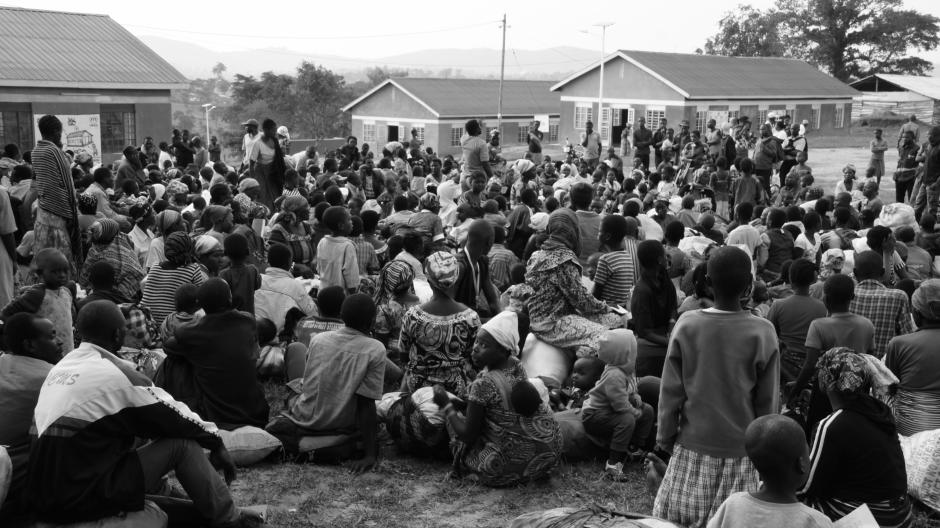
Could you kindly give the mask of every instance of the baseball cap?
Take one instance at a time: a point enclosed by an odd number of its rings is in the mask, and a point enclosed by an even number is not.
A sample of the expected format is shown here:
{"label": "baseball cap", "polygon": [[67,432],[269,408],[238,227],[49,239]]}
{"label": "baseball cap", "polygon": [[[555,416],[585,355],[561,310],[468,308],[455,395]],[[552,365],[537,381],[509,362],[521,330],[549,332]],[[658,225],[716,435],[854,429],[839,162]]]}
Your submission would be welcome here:
{"label": "baseball cap", "polygon": [[243,126],[254,126],[258,128],[259,124],[257,120],[252,118],[253,119],[249,119],[241,124]]}

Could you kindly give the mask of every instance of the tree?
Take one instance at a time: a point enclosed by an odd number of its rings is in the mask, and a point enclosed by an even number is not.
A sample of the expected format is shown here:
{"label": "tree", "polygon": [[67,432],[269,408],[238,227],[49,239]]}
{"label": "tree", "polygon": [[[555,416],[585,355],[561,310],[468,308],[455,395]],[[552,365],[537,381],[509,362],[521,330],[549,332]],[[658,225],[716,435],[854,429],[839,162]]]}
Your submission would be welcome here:
{"label": "tree", "polygon": [[178,110],[173,113],[173,127],[177,129],[195,131],[196,123],[193,117],[185,112]]}
{"label": "tree", "polygon": [[764,11],[758,10],[749,5],[740,5],[733,11],[729,11],[719,22],[719,32],[707,40],[704,46],[704,53],[711,55],[742,56],[749,57],[780,57],[785,56],[787,50],[778,33],[778,25],[780,16],[773,10]]}
{"label": "tree", "polygon": [[741,6],[734,12],[730,12],[720,21],[718,33],[705,43],[705,52],[712,54],[750,56],[780,56],[800,58],[809,61],[841,80],[846,81],[879,72],[924,75],[931,70],[931,63],[919,57],[909,55],[913,50],[929,51],[940,45],[940,18],[902,8],[902,0],[777,0],[775,7],[764,12],[749,6]]}
{"label": "tree", "polygon": [[224,79],[224,74],[227,70],[226,64],[219,62],[212,68],[213,75],[218,79]]}
{"label": "tree", "polygon": [[407,77],[410,72],[406,69],[399,69],[378,66],[366,69],[366,74],[370,88],[378,85],[388,79],[391,78]]}

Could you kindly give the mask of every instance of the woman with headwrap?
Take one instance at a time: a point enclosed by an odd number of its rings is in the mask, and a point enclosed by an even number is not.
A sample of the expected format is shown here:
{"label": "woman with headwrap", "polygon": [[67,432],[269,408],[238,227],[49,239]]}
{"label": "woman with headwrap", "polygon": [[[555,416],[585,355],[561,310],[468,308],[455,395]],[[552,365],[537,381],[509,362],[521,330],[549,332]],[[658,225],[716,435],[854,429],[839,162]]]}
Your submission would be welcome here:
{"label": "woman with headwrap", "polygon": [[131,180],[136,181],[140,188],[143,188],[147,182],[147,176],[140,158],[140,154],[136,147],[130,146],[126,146],[123,151],[124,158],[121,163],[117,171],[115,182],[115,187],[119,189],[122,187],[124,181]]}
{"label": "woman with headwrap", "polygon": [[880,527],[909,527],[912,520],[911,506],[907,491],[907,478],[904,460],[893,416],[888,406],[870,395],[877,378],[876,363],[847,348],[834,348],[823,354],[817,366],[819,388],[826,393],[834,412],[819,423],[813,441],[807,481],[800,493],[806,503],[836,521],[866,504]]}
{"label": "woman with headwrap", "polygon": [[128,234],[128,239],[132,242],[137,255],[139,262],[142,268],[147,261],[151,244],[154,238],[154,235],[150,228],[154,225],[154,215],[150,206],[145,203],[132,205],[129,210],[128,218],[133,224],[133,228]]}
{"label": "woman with headwrap", "polygon": [[147,272],[155,266],[157,266],[165,260],[165,240],[173,233],[179,231],[185,231],[185,226],[182,215],[176,211],[171,209],[167,209],[155,215],[153,226],[156,232],[156,237],[152,239],[150,245],[144,265],[144,271]]}
{"label": "woman with headwrap", "polygon": [[224,241],[224,238],[231,232],[234,226],[234,218],[232,208],[221,205],[207,205],[200,219],[200,228],[193,234],[203,234],[215,238],[221,245]]}
{"label": "woman with headwrap", "polygon": [[445,238],[442,221],[439,215],[441,207],[438,195],[430,192],[426,192],[420,197],[419,202],[420,211],[409,217],[407,221],[408,226],[422,236],[425,255],[429,255],[437,250],[442,248]]}
{"label": "woman with headwrap", "polygon": [[395,260],[386,264],[382,269],[378,277],[374,299],[377,311],[376,317],[373,327],[374,337],[383,343],[388,352],[388,356],[399,364],[408,359],[401,357],[401,350],[399,346],[399,339],[403,317],[409,308],[417,304],[418,299],[413,292],[413,283],[415,276],[413,269],[406,261]]}
{"label": "woman with headwrap", "polygon": [[894,337],[888,344],[884,363],[899,379],[898,389],[892,404],[899,434],[907,436],[927,430],[940,429],[940,354],[937,347],[940,342],[940,279],[932,279],[923,282],[914,292],[911,298],[912,310],[918,329],[915,333]]}
{"label": "woman with headwrap", "polygon": [[92,245],[80,271],[78,283],[85,289],[90,289],[89,273],[93,265],[102,261],[109,263],[114,270],[115,281],[114,290],[128,301],[132,301],[137,297],[144,274],[132,244],[120,230],[118,222],[112,219],[100,219],[91,226],[91,237]]}
{"label": "woman with headwrap", "polygon": [[252,178],[260,184],[259,201],[271,210],[274,206],[274,200],[282,194],[285,178],[286,166],[283,153],[276,134],[277,126],[273,120],[269,118],[262,122],[262,134],[252,145],[251,150],[248,154],[250,173]]}
{"label": "woman with headwrap", "polygon": [[413,307],[406,312],[401,322],[400,349],[408,358],[401,390],[412,392],[419,388],[440,385],[449,392],[460,397],[466,396],[469,385],[476,374],[470,361],[472,346],[480,324],[479,315],[473,310],[453,300],[454,290],[458,277],[458,265],[456,256],[445,252],[436,252],[425,260],[425,273],[432,291],[432,298],[426,303]]}
{"label": "woman with headwrap", "polygon": [[511,172],[513,179],[510,192],[510,204],[522,204],[522,192],[526,189],[531,189],[537,192],[539,188],[537,180],[537,165],[530,160],[526,159],[520,159],[513,163]]}
{"label": "woman with headwrap", "polygon": [[166,238],[164,248],[165,260],[157,266],[150,268],[143,289],[141,304],[149,308],[156,324],[161,325],[166,317],[175,311],[175,294],[179,287],[185,284],[200,285],[208,279],[201,265],[195,261],[195,246],[193,241],[187,233],[179,231],[175,231]]}
{"label": "woman with headwrap", "polygon": [[824,285],[826,280],[833,275],[842,273],[845,260],[845,253],[840,249],[829,249],[824,252],[820,258],[818,280],[810,288],[810,297],[823,301],[824,299]]}
{"label": "woman with headwrap", "polygon": [[299,195],[285,197],[281,206],[282,210],[279,214],[270,232],[268,241],[269,245],[278,244],[285,245],[291,249],[294,263],[301,264],[313,268],[316,255],[316,245],[314,241],[314,231],[308,222],[310,214],[310,207],[307,199]]}
{"label": "woman with headwrap", "polygon": [[222,243],[216,238],[207,234],[196,237],[194,241],[194,249],[197,261],[202,267],[203,272],[209,277],[217,277],[220,270],[222,261],[224,254]]}
{"label": "woman with headwrap", "polygon": [[263,205],[257,202],[260,191],[260,185],[257,180],[250,178],[245,178],[238,183],[238,193],[233,197],[233,202],[238,203],[242,213],[247,220],[248,225],[256,232],[258,236],[262,236],[265,223],[270,214],[269,209]]}
{"label": "woman with headwrap", "polygon": [[622,317],[612,312],[607,304],[593,297],[581,282],[581,266],[578,259],[581,248],[578,220],[574,212],[566,207],[553,212],[549,218],[547,230],[548,237],[539,250],[532,255],[528,262],[525,277],[526,283],[533,291],[529,300],[530,331],[541,340],[572,353],[580,357],[596,355],[599,339],[605,330],[624,326]]}
{"label": "woman with headwrap", "polygon": [[521,260],[524,256],[526,247],[530,238],[537,231],[531,226],[533,217],[539,209],[537,190],[523,189],[519,196],[519,202],[512,210],[507,218],[506,248],[510,250]]}
{"label": "woman with headwrap", "polygon": [[490,486],[510,486],[546,477],[554,468],[561,454],[562,440],[559,427],[548,407],[528,380],[525,372],[517,358],[519,338],[517,313],[504,310],[481,327],[475,341],[472,356],[475,366],[482,371],[470,387],[466,398],[467,406],[463,413],[458,412],[443,391],[435,388],[434,402],[443,409],[446,425],[453,439],[454,468],[458,476],[464,473],[475,474],[481,483]]}

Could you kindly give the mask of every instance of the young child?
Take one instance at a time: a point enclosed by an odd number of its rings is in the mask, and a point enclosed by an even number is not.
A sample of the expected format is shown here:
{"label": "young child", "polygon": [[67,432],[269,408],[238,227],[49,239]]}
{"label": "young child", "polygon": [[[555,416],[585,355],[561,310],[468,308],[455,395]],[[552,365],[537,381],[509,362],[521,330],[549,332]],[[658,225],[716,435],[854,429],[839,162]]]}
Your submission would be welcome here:
{"label": "young child", "polygon": [[729,203],[731,184],[731,175],[729,171],[728,160],[723,157],[719,157],[716,161],[716,170],[711,176],[709,185],[714,192],[714,198],[717,216],[725,220],[730,220],[729,211]]}
{"label": "young child", "polygon": [[672,330],[661,383],[656,455],[669,464],[653,505],[653,515],[683,526],[702,526],[713,515],[719,504],[734,492],[758,488],[759,477],[744,450],[746,428],[756,417],[779,412],[779,344],[772,324],[742,309],[742,297],[746,297],[753,281],[750,257],[740,248],[727,246],[715,250],[708,259],[707,268],[715,300],[715,307],[683,313]]}
{"label": "young child", "polygon": [[375,247],[370,241],[365,239],[363,231],[364,223],[362,218],[358,216],[351,216],[352,228],[350,234],[350,239],[355,247],[359,266],[359,272],[361,277],[377,274],[381,268]]}
{"label": "young child", "polygon": [[745,449],[748,458],[760,476],[761,486],[757,491],[735,493],[725,500],[708,523],[707,528],[761,527],[766,528],[828,528],[833,524],[826,515],[803,504],[797,498],[796,493],[808,476],[810,462],[807,444],[801,428],[793,419],[780,415],[768,415],[755,419],[745,430]]}
{"label": "young child", "polygon": [[510,250],[505,247],[506,229],[502,226],[494,226],[494,243],[487,255],[489,263],[491,279],[496,287],[500,292],[504,291],[512,284],[510,274],[513,267],[521,263],[519,258]]}
{"label": "young child", "polygon": [[779,278],[783,262],[792,259],[795,242],[794,237],[787,231],[781,228],[787,220],[786,211],[774,208],[769,210],[767,218],[767,228],[765,233],[761,235],[762,244],[767,248],[767,258],[762,264],[762,275],[765,280],[770,281]]}
{"label": "young child", "polygon": [[787,207],[796,204],[800,190],[798,176],[792,171],[785,177],[784,186],[779,189],[777,195],[775,202],[775,207]]}
{"label": "young child", "polygon": [[568,400],[565,407],[569,409],[580,409],[588,398],[588,394],[595,386],[602,375],[605,368],[604,361],[594,357],[580,358],[574,363],[570,377],[572,387],[563,394]]}
{"label": "young child", "polygon": [[74,303],[76,288],[75,283],[69,280],[70,267],[68,259],[59,250],[52,248],[44,248],[37,252],[35,258],[36,272],[42,282],[29,287],[0,311],[0,318],[5,321],[12,315],[22,312],[32,313],[56,323],[56,335],[59,341],[60,349],[63,356],[74,349],[73,330]]}
{"label": "young child", "polygon": [[582,421],[587,433],[609,440],[609,453],[604,472],[608,478],[622,482],[628,478],[623,471],[624,462],[630,459],[642,458],[643,454],[636,446],[644,445],[653,425],[653,413],[651,405],[643,403],[637,391],[637,382],[635,374],[637,343],[632,331],[624,329],[608,330],[599,341],[598,358],[606,364],[601,377],[590,391],[582,409]]}
{"label": "young child", "polygon": [[323,224],[331,233],[318,242],[316,262],[322,288],[336,285],[344,288],[351,294],[358,290],[360,281],[358,260],[354,244],[346,237],[352,230],[352,222],[348,210],[341,206],[331,206],[323,214]]}
{"label": "young child", "polygon": [[608,215],[603,218],[599,235],[602,246],[609,251],[602,254],[598,262],[594,280],[593,294],[596,298],[606,302],[612,306],[630,307],[631,292],[638,278],[638,271],[634,260],[631,254],[626,252],[624,240],[628,230],[628,221],[625,217],[618,215]]}
{"label": "young child", "polygon": [[657,192],[657,199],[660,199],[668,201],[674,195],[678,193],[678,187],[675,181],[675,169],[671,166],[666,166],[662,173],[662,179],[656,188]]}
{"label": "young child", "polygon": [[470,189],[461,195],[457,203],[458,205],[469,204],[477,208],[482,208],[482,204],[485,198],[486,175],[481,171],[474,171],[469,178]]}
{"label": "young child", "polygon": [[285,371],[285,347],[278,338],[276,325],[270,319],[264,318],[256,319],[258,342],[260,349],[256,364],[257,371],[259,377],[282,377]]}
{"label": "young child", "polygon": [[889,146],[886,140],[883,139],[883,132],[881,128],[874,130],[874,138],[870,143],[871,158],[869,164],[869,169],[873,169],[873,176],[876,180],[879,186],[882,177],[885,173],[884,153],[888,150]]}
{"label": "young child", "polygon": [[218,275],[229,284],[232,294],[233,308],[254,315],[254,292],[261,287],[261,278],[259,270],[253,265],[245,262],[250,255],[250,251],[247,238],[239,233],[234,233],[227,236],[224,240],[224,253],[230,262],[230,266]]}
{"label": "young child", "polygon": [[685,228],[694,228],[698,221],[697,216],[693,209],[695,205],[695,199],[690,193],[689,195],[684,196],[681,203],[681,208],[676,217],[677,221],[681,222]]}
{"label": "young child", "polygon": [[175,304],[175,311],[166,317],[160,327],[160,332],[163,342],[165,342],[175,335],[177,329],[185,325],[198,321],[201,317],[197,293],[198,287],[190,282],[181,286],[176,292],[174,296]]}
{"label": "young child", "polygon": [[677,290],[680,289],[680,284],[681,280],[691,269],[691,258],[681,250],[678,246],[680,242],[684,237],[685,231],[685,226],[678,221],[672,221],[665,226],[664,238],[668,278],[672,280]]}
{"label": "young child", "polygon": [[796,380],[805,361],[806,353],[805,344],[811,323],[817,319],[826,317],[827,312],[824,303],[809,296],[809,288],[816,280],[816,264],[805,259],[797,259],[789,266],[789,281],[794,293],[787,298],[776,300],[771,306],[767,318],[774,325],[779,339],[785,346],[781,354],[781,364],[782,380],[786,383]]}

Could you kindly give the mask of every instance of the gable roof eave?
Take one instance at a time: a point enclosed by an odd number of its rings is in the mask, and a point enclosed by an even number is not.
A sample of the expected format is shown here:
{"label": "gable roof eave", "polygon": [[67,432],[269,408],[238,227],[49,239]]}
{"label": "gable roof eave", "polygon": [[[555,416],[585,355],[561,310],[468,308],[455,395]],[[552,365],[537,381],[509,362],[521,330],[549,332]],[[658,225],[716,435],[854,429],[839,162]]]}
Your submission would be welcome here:
{"label": "gable roof eave", "polygon": [[340,109],[344,112],[347,112],[354,107],[386,86],[391,85],[397,88],[425,108],[434,116],[440,118],[439,112],[398,83],[393,79],[386,79],[386,80],[345,106]]}
{"label": "gable roof eave", "polygon": [[600,64],[605,64],[614,58],[619,57],[632,64],[661,82],[665,84],[683,97],[687,98],[691,97],[689,93],[650,68],[631,57],[621,50],[618,50],[600,60],[594,62],[581,70],[572,74],[551,87],[550,91],[558,91],[560,88],[574,80],[598,68]]}

